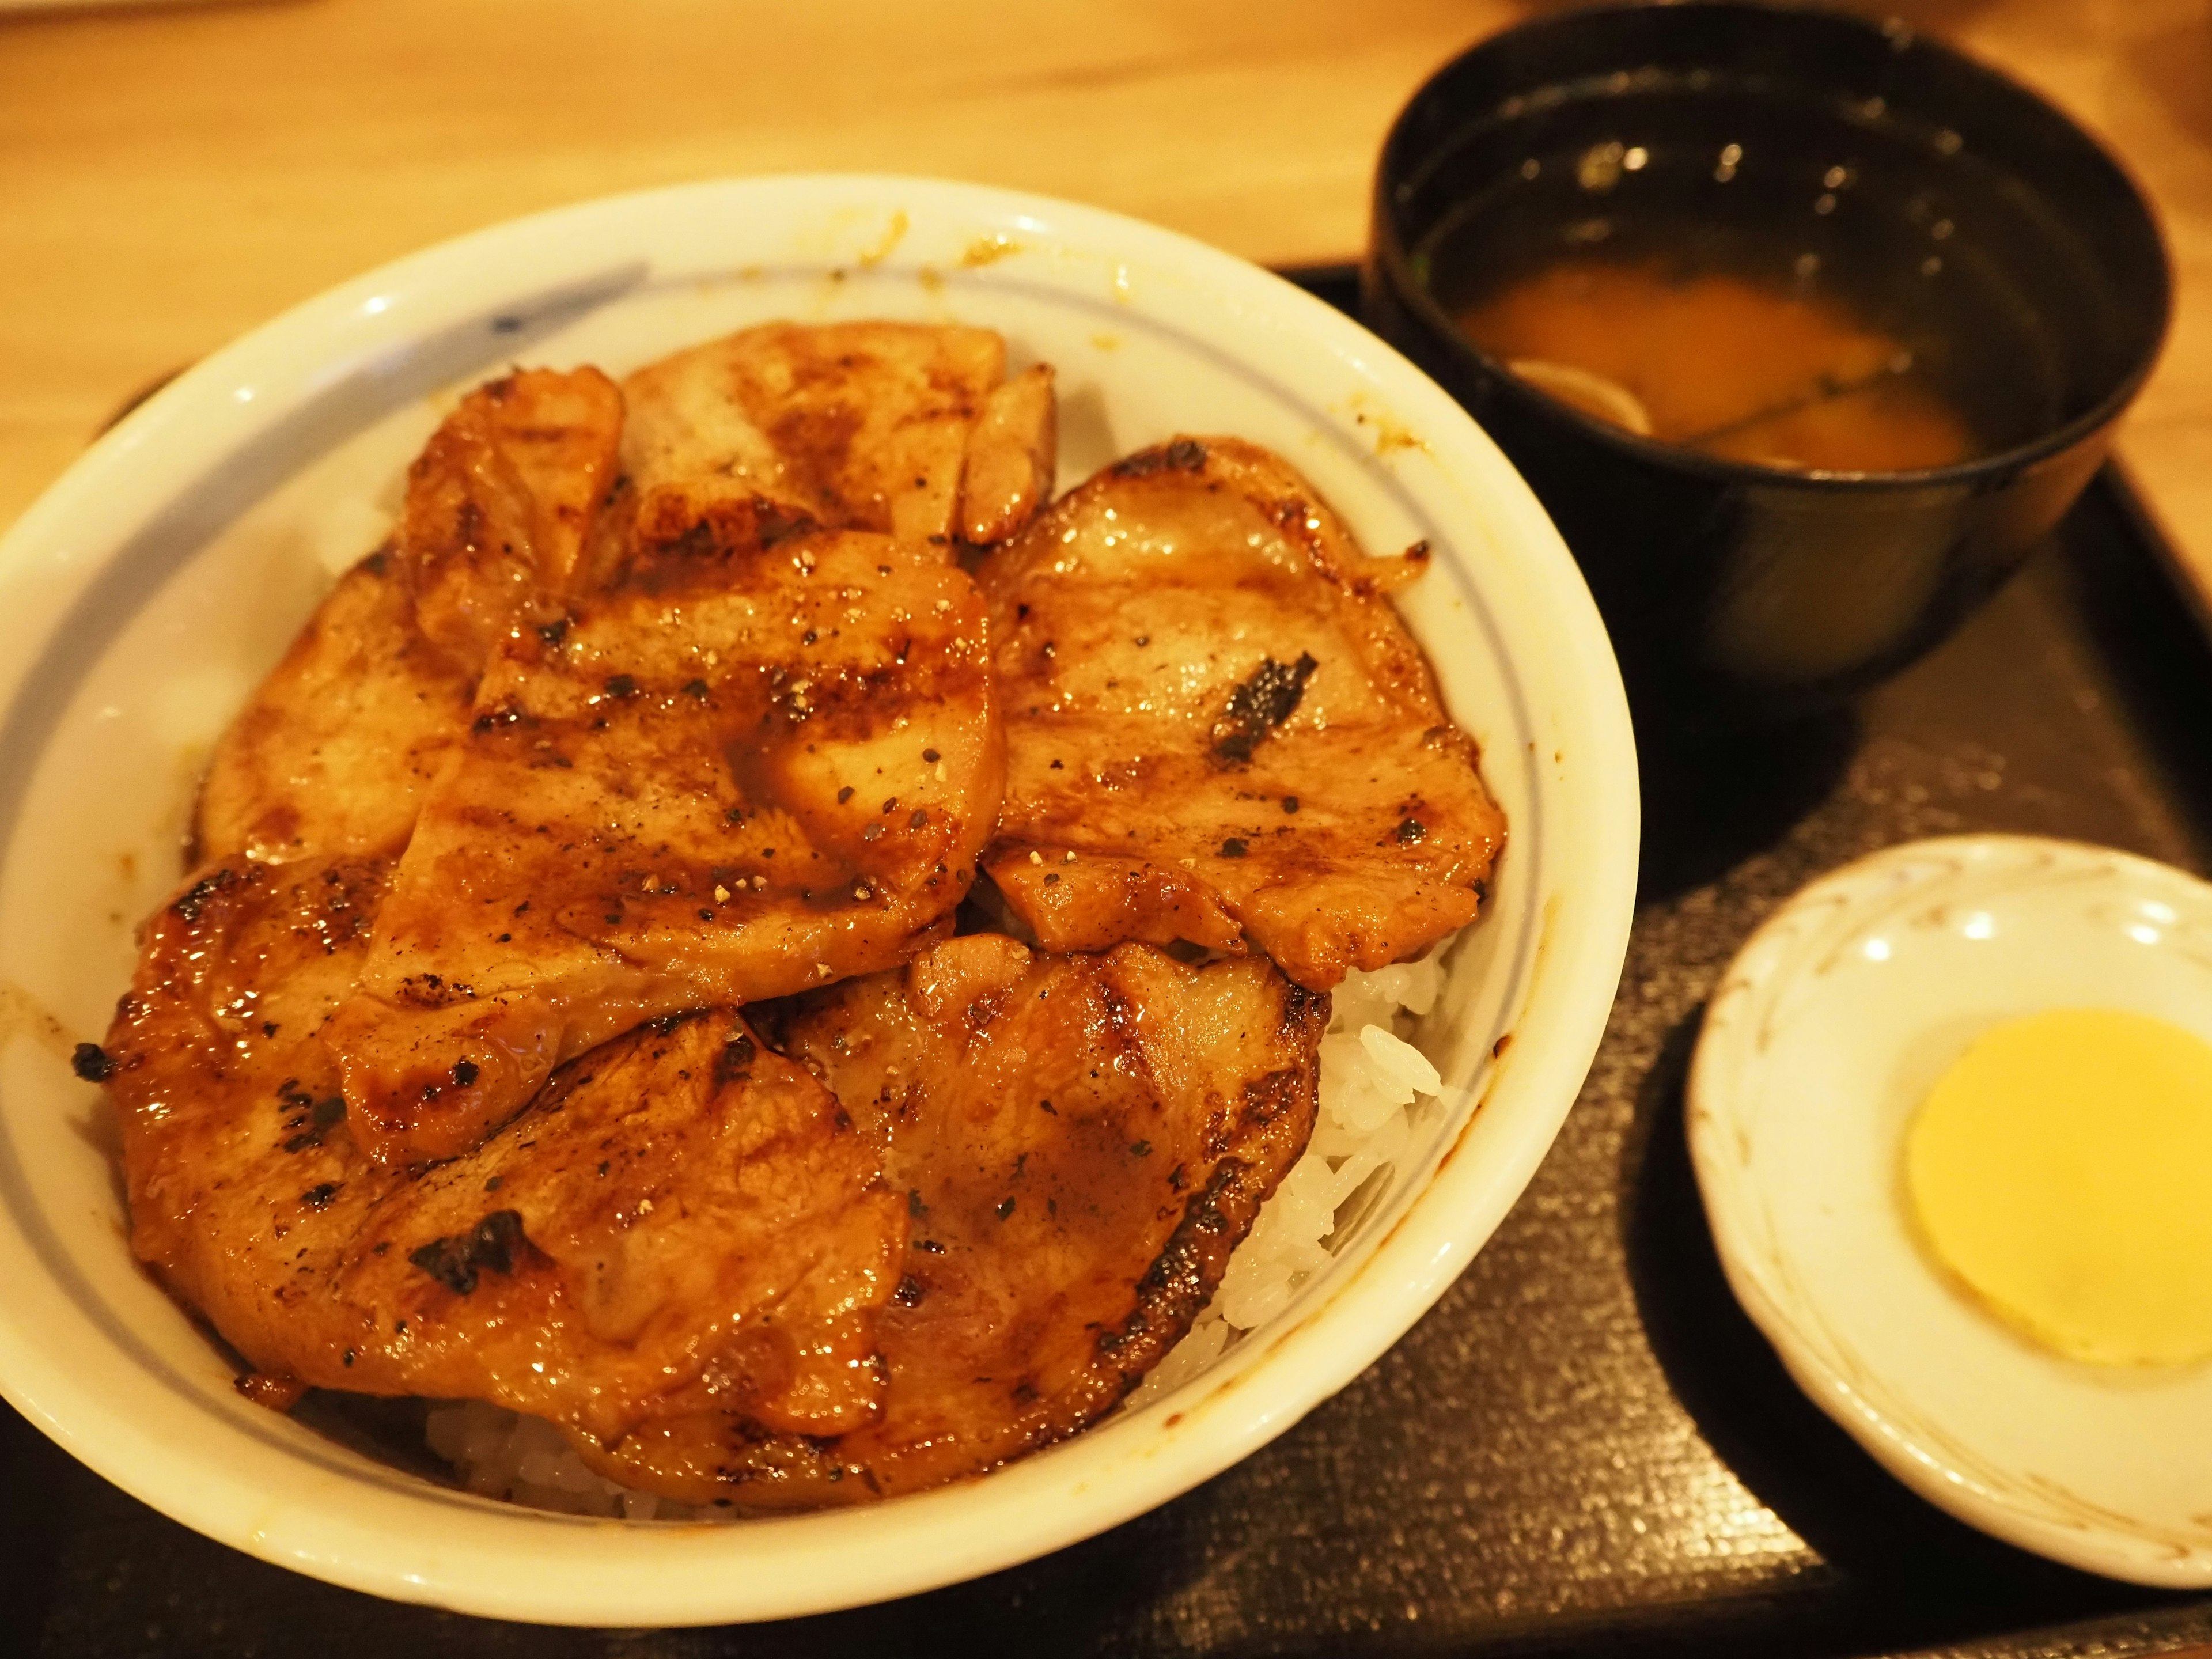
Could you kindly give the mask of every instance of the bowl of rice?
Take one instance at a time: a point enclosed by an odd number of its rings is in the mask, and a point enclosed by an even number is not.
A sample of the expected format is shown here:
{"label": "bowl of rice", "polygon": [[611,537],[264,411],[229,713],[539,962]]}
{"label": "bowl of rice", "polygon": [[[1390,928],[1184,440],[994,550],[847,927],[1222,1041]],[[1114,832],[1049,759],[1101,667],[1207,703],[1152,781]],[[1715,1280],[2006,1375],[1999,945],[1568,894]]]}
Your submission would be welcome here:
{"label": "bowl of rice", "polygon": [[[1548,1149],[1589,1067],[1620,977],[1633,898],[1638,840],[1637,763],[1618,669],[1587,590],[1551,524],[1510,465],[1445,392],[1353,322],[1268,272],[1171,233],[1092,209],[981,187],[898,178],[798,176],[706,183],[587,204],[489,229],[374,271],[282,316],[195,367],[106,435],[0,540],[0,975],[13,1010],[0,1064],[0,1393],[93,1469],[189,1527],[258,1557],[362,1590],[494,1617],[597,1626],[692,1625],[793,1616],[903,1595],[1012,1565],[1085,1538],[1176,1496],[1253,1451],[1356,1376],[1431,1306],[1491,1235]],[[337,574],[389,530],[407,463],[460,392],[512,362],[626,368],[754,322],[866,318],[959,322],[999,330],[1018,358],[1054,364],[1061,389],[1060,487],[1176,432],[1231,433],[1272,447],[1303,473],[1370,552],[1427,542],[1433,568],[1395,599],[1507,818],[1510,841],[1480,920],[1418,960],[1351,976],[1333,995],[1316,1129],[1188,1336],[1115,1413],[1075,1437],[982,1476],[902,1498],[818,1514],[715,1520],[593,1476],[551,1425],[475,1403],[429,1403],[411,1449],[376,1444],[308,1411],[286,1418],[240,1396],[236,1360],[133,1261],[106,1097],[70,1071],[72,1046],[102,1031],[135,956],[133,926],[174,886],[183,829],[209,749]]]}

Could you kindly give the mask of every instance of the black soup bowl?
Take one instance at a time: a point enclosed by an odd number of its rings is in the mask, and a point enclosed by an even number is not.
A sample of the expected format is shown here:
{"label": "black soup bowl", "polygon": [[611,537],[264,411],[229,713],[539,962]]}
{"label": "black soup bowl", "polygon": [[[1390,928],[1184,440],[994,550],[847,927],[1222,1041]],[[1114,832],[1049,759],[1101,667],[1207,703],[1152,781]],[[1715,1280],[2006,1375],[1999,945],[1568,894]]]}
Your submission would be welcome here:
{"label": "black soup bowl", "polygon": [[[1641,720],[1756,720],[1833,702],[1893,672],[1941,640],[2002,583],[2069,506],[2104,460],[2116,422],[2147,376],[2167,328],[2172,280],[2158,228],[2139,191],[2109,155],[2051,106],[1993,71],[1902,27],[1822,11],[1693,2],[1575,11],[1533,21],[1479,43],[1425,84],[1389,132],[1378,171],[1362,303],[1369,322],[1454,392],[1529,481],[1579,560],[1613,635]],[[1911,471],[1807,471],[1726,459],[1640,436],[1546,393],[1469,341],[1455,318],[1514,281],[1596,249],[1690,272],[1702,266],[1840,307],[1912,349],[1980,444],[1973,459]]]}

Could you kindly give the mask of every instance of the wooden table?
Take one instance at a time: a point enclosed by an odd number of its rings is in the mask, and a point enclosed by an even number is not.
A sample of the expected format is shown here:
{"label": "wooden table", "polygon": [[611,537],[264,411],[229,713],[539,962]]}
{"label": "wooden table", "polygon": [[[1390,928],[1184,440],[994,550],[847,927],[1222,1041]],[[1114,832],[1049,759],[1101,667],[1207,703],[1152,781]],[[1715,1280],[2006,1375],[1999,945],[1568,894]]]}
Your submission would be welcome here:
{"label": "wooden table", "polygon": [[[11,521],[132,392],[332,282],[433,240],[526,211],[603,193],[715,174],[803,168],[884,169],[970,178],[1085,199],[1166,223],[1262,262],[1326,262],[1360,249],[1370,167],[1390,116],[1431,69],[1472,40],[1537,7],[1487,0],[1057,1],[1020,6],[969,0],[799,6],[750,0],[276,0],[275,3],[0,12],[0,525]],[[2165,362],[2129,424],[2123,451],[2177,543],[2212,589],[2212,20],[2200,0],[1894,0],[1866,7],[1947,34],[2012,70],[2106,138],[2136,170],[2165,213],[2180,277],[2180,311]]]}
{"label": "wooden table", "polygon": [[[1367,183],[1383,129],[1427,72],[1470,40],[1536,8],[1501,0],[1053,0],[1045,4],[860,0],[819,7],[738,0],[274,0],[274,3],[0,12],[0,526],[13,520],[133,392],[331,283],[431,241],[524,212],[603,193],[718,174],[799,168],[882,169],[971,178],[1092,201],[1173,226],[1262,262],[1316,263],[1354,257],[1364,239]],[[2212,589],[2212,26],[2205,0],[1895,0],[1867,10],[1899,13],[2009,68],[2100,133],[2130,162],[2166,215],[2182,301],[2166,359],[2130,422],[2124,453],[2178,543]]]}

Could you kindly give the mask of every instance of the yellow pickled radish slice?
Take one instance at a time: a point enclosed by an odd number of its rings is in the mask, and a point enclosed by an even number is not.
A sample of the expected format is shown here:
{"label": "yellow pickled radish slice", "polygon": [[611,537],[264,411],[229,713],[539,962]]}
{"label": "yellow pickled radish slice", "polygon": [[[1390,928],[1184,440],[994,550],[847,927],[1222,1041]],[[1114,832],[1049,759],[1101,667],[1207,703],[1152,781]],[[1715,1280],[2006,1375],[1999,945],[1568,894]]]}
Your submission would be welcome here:
{"label": "yellow pickled radish slice", "polygon": [[2000,1317],[2039,1343],[2075,1359],[2110,1365],[2171,1366],[2212,1357],[2212,1045],[2160,1019],[2112,1009],[2057,1009],[2007,1022],[1983,1033],[1939,1080],[1907,1131],[1905,1178],[1912,1212],[1931,1252]]}

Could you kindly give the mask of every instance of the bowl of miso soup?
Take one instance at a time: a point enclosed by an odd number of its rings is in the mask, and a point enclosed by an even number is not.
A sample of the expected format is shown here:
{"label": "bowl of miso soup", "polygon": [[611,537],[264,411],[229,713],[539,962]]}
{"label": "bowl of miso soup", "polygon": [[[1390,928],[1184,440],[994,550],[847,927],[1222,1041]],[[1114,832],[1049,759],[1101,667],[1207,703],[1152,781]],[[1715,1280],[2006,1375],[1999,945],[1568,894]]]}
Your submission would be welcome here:
{"label": "bowl of miso soup", "polygon": [[1381,157],[1362,298],[1369,322],[1453,391],[1530,482],[1579,559],[1612,631],[1640,713],[1759,719],[1838,700],[1894,671],[1943,638],[2018,567],[2092,478],[2166,332],[2172,277],[2155,219],[2128,174],[2087,134],[2018,83],[1905,27],[1826,11],[1692,2],[1573,11],[1534,20],[1483,41],[1437,72],[1400,116]]}

